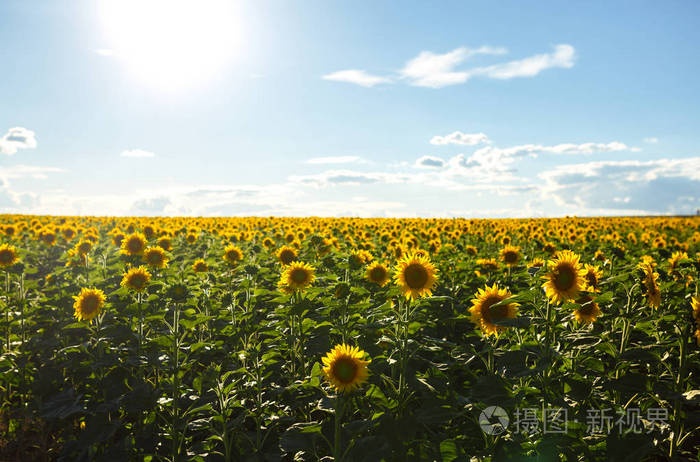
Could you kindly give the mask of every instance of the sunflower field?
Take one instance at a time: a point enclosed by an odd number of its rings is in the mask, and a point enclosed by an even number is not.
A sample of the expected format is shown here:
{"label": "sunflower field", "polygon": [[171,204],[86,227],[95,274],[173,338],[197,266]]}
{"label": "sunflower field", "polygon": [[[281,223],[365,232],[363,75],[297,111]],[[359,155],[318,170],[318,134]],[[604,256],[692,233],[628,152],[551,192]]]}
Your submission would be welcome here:
{"label": "sunflower field", "polygon": [[505,220],[436,219],[63,217],[3,215],[0,224],[0,461],[405,461],[591,461],[700,460],[700,217],[576,218]]}

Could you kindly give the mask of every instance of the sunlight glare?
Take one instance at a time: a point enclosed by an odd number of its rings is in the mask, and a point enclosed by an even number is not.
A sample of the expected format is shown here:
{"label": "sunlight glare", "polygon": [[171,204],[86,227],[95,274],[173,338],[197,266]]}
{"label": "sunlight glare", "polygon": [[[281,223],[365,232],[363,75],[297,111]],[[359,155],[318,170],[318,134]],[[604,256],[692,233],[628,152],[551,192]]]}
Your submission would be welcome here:
{"label": "sunlight glare", "polygon": [[99,14],[102,28],[114,57],[123,61],[129,73],[139,81],[163,90],[175,90],[202,85],[221,74],[234,56],[238,45],[239,25],[234,9],[234,2],[222,0],[104,0],[100,3]]}

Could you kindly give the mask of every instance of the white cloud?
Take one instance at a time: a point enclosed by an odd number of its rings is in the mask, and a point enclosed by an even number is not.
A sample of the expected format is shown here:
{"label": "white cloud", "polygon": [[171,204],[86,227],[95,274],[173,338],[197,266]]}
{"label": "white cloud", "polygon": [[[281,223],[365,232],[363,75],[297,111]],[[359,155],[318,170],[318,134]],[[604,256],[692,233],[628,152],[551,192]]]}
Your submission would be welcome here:
{"label": "white cloud", "polygon": [[13,155],[20,149],[25,149],[36,148],[37,144],[34,132],[22,127],[14,127],[9,129],[7,133],[0,139],[0,153],[8,155]]}
{"label": "white cloud", "polygon": [[574,66],[576,56],[574,47],[567,44],[555,45],[553,53],[547,53],[536,55],[519,60],[474,69],[470,71],[470,75],[481,75],[496,79],[509,79],[517,77],[532,77],[549,68],[570,68]]}
{"label": "white cloud", "polygon": [[[47,167],[20,165],[14,166],[0,167],[0,208],[7,213],[24,213],[36,205],[39,194],[33,191],[25,192],[20,192],[16,191],[11,187],[10,180],[30,178],[41,180],[48,178],[47,174],[65,172],[64,169],[53,167]],[[50,210],[44,213],[52,213]]]}
{"label": "white cloud", "polygon": [[659,141],[660,140],[656,137],[646,137],[648,138],[643,138],[643,140],[642,141],[648,144],[657,144]]}
{"label": "white cloud", "polygon": [[448,164],[442,159],[437,157],[429,156],[424,156],[418,159],[417,158],[415,165],[420,168],[442,168]]}
{"label": "white cloud", "polygon": [[450,144],[463,145],[490,144],[490,141],[486,134],[482,133],[467,134],[459,131],[457,131],[445,136],[435,136],[430,140],[430,144],[437,145],[445,145]]}
{"label": "white cloud", "polygon": [[387,77],[372,75],[363,70],[353,69],[348,69],[334,72],[321,77],[325,80],[344,82],[351,83],[366,87],[372,87],[379,84],[386,83],[391,83],[391,79]]}
{"label": "white cloud", "polygon": [[333,164],[356,163],[366,163],[367,161],[358,156],[333,156],[329,157],[319,157],[308,159],[305,163],[312,164]]}
{"label": "white cloud", "polygon": [[553,199],[561,206],[576,207],[588,215],[593,210],[616,210],[625,213],[638,213],[683,214],[694,213],[700,206],[700,157],[676,159],[660,159],[648,161],[629,160],[617,161],[602,161],[560,166],[542,173],[538,176],[546,182],[543,191],[544,195]]}
{"label": "white cloud", "polygon": [[408,79],[412,85],[435,88],[466,82],[469,77],[469,73],[462,71],[454,71],[455,67],[465,60],[467,56],[467,49],[463,47],[444,54],[437,54],[427,51],[423,51],[416,57],[407,62],[403,69],[400,70],[400,75],[404,78]]}
{"label": "white cloud", "polygon": [[129,149],[131,150],[126,150],[121,153],[122,158],[123,157],[140,158],[146,158],[155,157],[155,154],[152,152],[140,149]]}
{"label": "white cloud", "polygon": [[490,146],[484,147],[474,152],[466,161],[467,164],[486,166],[497,166],[511,163],[517,158],[527,156],[535,157],[540,153],[545,153],[561,155],[586,155],[596,153],[622,151],[639,151],[639,148],[630,147],[623,143],[618,141],[614,141],[607,143],[599,143],[589,142],[580,144],[566,143],[550,146],[546,146],[534,144],[519,145],[507,148],[501,148]]}
{"label": "white cloud", "polygon": [[[574,47],[567,44],[555,45],[553,52],[535,55],[521,59],[492,65],[467,69],[457,69],[467,60],[476,55],[502,55],[507,53],[507,49],[500,47],[484,46],[477,48],[460,47],[445,53],[439,54],[428,51],[422,51],[415,57],[406,62],[402,69],[398,70],[398,79],[403,79],[413,86],[436,88],[465,83],[474,76],[480,76],[496,79],[508,79],[516,77],[532,77],[549,68],[573,68],[576,56]],[[372,87],[379,84],[395,82],[391,77],[373,75],[361,69],[345,69],[322,76],[322,79],[352,83],[366,87]]]}
{"label": "white cloud", "polygon": [[399,72],[402,77],[408,80],[411,85],[432,88],[440,88],[445,86],[464,83],[472,77],[481,76],[497,79],[508,79],[516,77],[529,77],[534,76],[546,69],[553,68],[572,68],[575,60],[575,50],[573,46],[566,44],[555,45],[553,52],[536,55],[522,59],[488,66],[462,70],[458,70],[457,66],[474,54],[503,54],[506,50],[499,48],[484,47],[474,50],[463,47],[444,54],[437,54],[427,51],[423,51],[416,57],[407,62],[405,66]]}

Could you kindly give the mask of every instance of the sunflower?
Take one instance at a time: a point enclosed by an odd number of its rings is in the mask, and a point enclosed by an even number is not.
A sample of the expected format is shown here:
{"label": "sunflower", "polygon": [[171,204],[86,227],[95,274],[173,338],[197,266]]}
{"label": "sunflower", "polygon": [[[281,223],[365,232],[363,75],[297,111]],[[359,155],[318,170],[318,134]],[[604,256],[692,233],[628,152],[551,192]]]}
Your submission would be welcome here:
{"label": "sunflower", "polygon": [[520,259],[520,248],[516,246],[510,245],[506,245],[500,252],[500,256],[503,263],[511,267],[516,265]]}
{"label": "sunflower", "polygon": [[389,270],[387,267],[379,262],[375,262],[368,266],[365,274],[365,278],[369,281],[383,287],[388,283],[390,279]]}
{"label": "sunflower", "polygon": [[585,264],[585,278],[587,285],[587,289],[592,292],[600,292],[599,288],[600,280],[603,274],[599,267],[589,264]]}
{"label": "sunflower", "polygon": [[123,238],[121,245],[121,253],[132,256],[137,255],[142,255],[147,246],[147,242],[145,236],[139,232],[135,232]]}
{"label": "sunflower", "polygon": [[13,245],[3,244],[0,247],[0,267],[6,268],[16,263],[19,259],[16,249]]}
{"label": "sunflower", "polygon": [[527,264],[528,268],[534,269],[538,269],[543,267],[545,263],[545,262],[542,258],[536,257],[535,257]]}
{"label": "sunflower", "polygon": [[680,271],[680,264],[685,261],[689,260],[688,254],[685,252],[679,252],[681,251],[672,253],[672,257],[668,259],[669,267],[669,271],[675,280],[679,280],[683,278],[683,276]]}
{"label": "sunflower", "polygon": [[692,297],[691,302],[691,306],[693,310],[693,317],[698,325],[699,327],[700,325],[700,296],[696,297]]}
{"label": "sunflower", "polygon": [[549,261],[550,268],[549,272],[542,277],[547,281],[542,285],[544,288],[548,297],[552,303],[559,304],[567,300],[576,298],[580,291],[584,290],[586,284],[585,275],[585,271],[580,265],[579,261],[580,257],[574,253],[568,250],[564,250],[555,254],[554,259]]}
{"label": "sunflower", "polygon": [[477,265],[479,265],[484,272],[489,273],[497,270],[499,266],[498,262],[494,259],[487,259],[481,258],[476,261]]}
{"label": "sunflower", "polygon": [[298,256],[296,249],[292,247],[288,246],[283,246],[277,251],[276,256],[279,262],[283,265],[288,265],[293,262],[297,260]]}
{"label": "sunflower", "polygon": [[431,296],[433,288],[437,282],[436,274],[438,270],[429,260],[427,256],[422,256],[415,254],[407,254],[399,260],[395,268],[395,272],[394,279],[407,299],[414,299],[426,296]]}
{"label": "sunflower", "polygon": [[574,315],[578,323],[590,324],[596,321],[597,317],[601,315],[601,311],[598,305],[591,296],[587,294],[582,294],[575,302],[580,306],[574,310]]}
{"label": "sunflower", "polygon": [[363,250],[359,250],[352,252],[349,258],[349,262],[353,267],[358,268],[365,264],[370,263],[373,259],[372,254],[367,251]]}
{"label": "sunflower", "polygon": [[130,268],[127,272],[123,274],[123,278],[120,285],[137,292],[143,292],[147,286],[151,276],[150,272],[143,266],[140,266],[136,268]]}
{"label": "sunflower", "polygon": [[207,263],[202,259],[198,259],[193,263],[192,268],[195,273],[205,273],[209,271],[209,267]]}
{"label": "sunflower", "polygon": [[125,234],[121,232],[116,232],[118,233],[113,234],[112,238],[113,244],[117,247],[121,247],[123,241],[125,237]]}
{"label": "sunflower", "polygon": [[93,318],[99,315],[104,305],[106,298],[102,290],[94,289],[82,288],[79,294],[73,297],[75,301],[73,306],[75,311],[74,315],[79,321],[86,320],[91,323]]}
{"label": "sunflower", "polygon": [[176,283],[168,288],[167,292],[168,296],[174,300],[178,301],[183,300],[188,297],[188,293],[187,286],[180,283]]}
{"label": "sunflower", "polygon": [[639,265],[645,275],[642,282],[645,290],[648,305],[653,308],[657,308],[660,306],[661,298],[660,290],[658,284],[659,273],[653,271],[653,266],[650,264],[645,264],[643,263]]}
{"label": "sunflower", "polygon": [[230,245],[225,248],[223,258],[225,261],[232,265],[236,264],[243,259],[243,253],[241,249],[233,245]]}
{"label": "sunflower", "polygon": [[345,344],[339,344],[334,347],[326,356],[322,358],[323,368],[323,372],[327,380],[334,389],[339,393],[350,392],[358,388],[366,381],[369,374],[367,366],[370,361],[361,359],[365,357],[365,352],[356,347],[352,347]]}
{"label": "sunflower", "polygon": [[289,265],[286,268],[283,272],[278,283],[279,289],[288,294],[290,294],[297,290],[302,290],[309,286],[315,279],[315,269],[309,264],[301,262],[294,262]]}
{"label": "sunflower", "polygon": [[491,287],[487,286],[476,293],[475,298],[471,300],[473,305],[470,309],[473,323],[478,325],[485,335],[498,335],[508,328],[494,323],[502,320],[515,318],[518,310],[518,304],[514,302],[494,307],[492,306],[511,297],[511,293],[506,289],[501,289],[495,284]]}
{"label": "sunflower", "polygon": [[81,239],[75,246],[75,250],[79,255],[84,256],[86,255],[92,250],[93,244],[91,241],[85,239]]}
{"label": "sunflower", "polygon": [[161,269],[167,267],[169,259],[167,255],[164,250],[160,247],[148,247],[144,252],[142,257],[148,266]]}
{"label": "sunflower", "polygon": [[166,251],[170,251],[172,248],[172,243],[170,238],[166,236],[167,237],[162,237],[157,241],[157,245],[161,248]]}
{"label": "sunflower", "polygon": [[466,254],[472,257],[477,255],[478,253],[478,251],[476,247],[471,245],[467,245],[465,248],[465,250]]}

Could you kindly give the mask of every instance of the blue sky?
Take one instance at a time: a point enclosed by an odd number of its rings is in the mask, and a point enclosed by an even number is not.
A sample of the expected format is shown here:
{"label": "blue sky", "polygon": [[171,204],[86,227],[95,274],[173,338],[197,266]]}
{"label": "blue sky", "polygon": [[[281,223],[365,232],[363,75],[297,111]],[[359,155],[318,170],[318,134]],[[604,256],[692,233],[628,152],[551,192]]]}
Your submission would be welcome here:
{"label": "blue sky", "polygon": [[700,155],[697,150],[700,122],[700,62],[697,58],[699,3],[694,1],[548,2],[327,2],[125,1],[73,2],[4,0],[0,10],[0,211],[24,213],[138,215],[264,215],[497,217],[693,213],[700,207]]}

